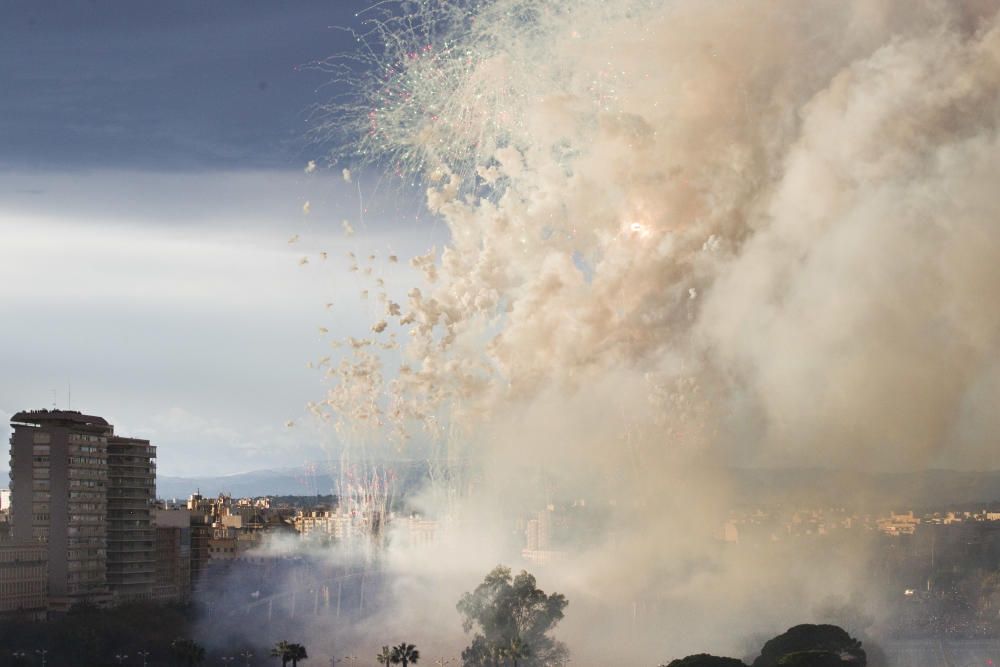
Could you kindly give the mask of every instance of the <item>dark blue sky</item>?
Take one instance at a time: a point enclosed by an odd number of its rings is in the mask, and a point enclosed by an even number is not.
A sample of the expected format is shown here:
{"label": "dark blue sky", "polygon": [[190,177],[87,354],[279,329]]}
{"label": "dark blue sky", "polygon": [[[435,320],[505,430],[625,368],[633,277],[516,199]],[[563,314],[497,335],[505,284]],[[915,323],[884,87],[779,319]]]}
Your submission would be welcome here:
{"label": "dark blue sky", "polygon": [[308,108],[331,97],[325,73],[297,67],[354,47],[350,34],[330,26],[358,26],[355,12],[371,4],[366,0],[299,0],[290,3],[253,0],[149,0],[70,2],[24,0],[0,5],[0,169],[134,168],[160,170],[280,168],[298,165],[317,150],[304,139]]}

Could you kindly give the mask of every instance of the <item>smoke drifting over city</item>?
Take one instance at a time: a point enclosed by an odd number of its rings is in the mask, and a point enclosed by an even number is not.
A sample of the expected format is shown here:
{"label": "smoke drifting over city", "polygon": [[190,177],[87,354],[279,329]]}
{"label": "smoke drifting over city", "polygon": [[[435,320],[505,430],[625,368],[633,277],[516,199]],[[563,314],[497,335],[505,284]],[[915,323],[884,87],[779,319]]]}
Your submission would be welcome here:
{"label": "smoke drifting over city", "polygon": [[1000,0],[317,0],[287,4],[178,1],[68,7],[0,4],[0,89],[0,230],[0,300],[11,314],[0,329],[0,416],[11,423],[9,489],[0,489],[0,665],[329,664],[419,664],[473,667],[583,665],[854,665],[858,667],[994,664],[1000,651]]}
{"label": "smoke drifting over city", "polygon": [[[860,589],[862,550],[761,559],[719,555],[714,534],[729,502],[730,467],[793,466],[899,471],[935,466],[995,467],[996,402],[1000,399],[1000,306],[992,293],[1000,281],[999,190],[1000,22],[995,1],[551,2],[508,0],[469,7],[407,2],[405,19],[389,14],[361,39],[371,46],[380,80],[361,89],[363,108],[355,108],[356,153],[427,184],[427,207],[449,226],[449,245],[414,262],[426,277],[401,305],[386,297],[371,340],[356,340],[319,412],[337,422],[353,456],[377,460],[376,433],[397,433],[387,452],[428,449],[439,474],[421,509],[434,516],[458,518],[466,537],[428,558],[456,590],[432,594],[444,611],[500,554],[507,536],[489,534],[495,513],[580,498],[608,505],[611,527],[547,578],[572,601],[564,629],[579,661],[598,663],[707,648],[704,642],[770,631],[833,596],[845,601]],[[395,331],[402,340],[402,369],[372,351]],[[427,611],[436,604],[411,591],[399,604]],[[352,69],[334,58],[323,65],[340,75]],[[598,616],[610,633],[587,636]],[[332,104],[331,125],[350,106]]]}

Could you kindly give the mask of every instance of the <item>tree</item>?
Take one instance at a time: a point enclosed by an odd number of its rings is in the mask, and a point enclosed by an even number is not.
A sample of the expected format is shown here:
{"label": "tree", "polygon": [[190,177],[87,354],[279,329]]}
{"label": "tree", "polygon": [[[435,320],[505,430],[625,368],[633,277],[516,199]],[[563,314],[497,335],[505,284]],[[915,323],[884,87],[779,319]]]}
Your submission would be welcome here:
{"label": "tree", "polygon": [[376,659],[379,665],[383,665],[387,667],[391,664],[393,654],[389,647],[389,646],[384,645],[380,653],[376,655]]}
{"label": "tree", "polygon": [[[784,633],[766,642],[759,657],[753,662],[752,667],[778,667],[778,665],[806,665],[810,659],[819,667],[827,663],[819,661],[829,659],[819,654],[826,653],[835,655],[843,663],[863,667],[867,666],[867,656],[859,641],[851,636],[843,629],[834,625],[823,625],[803,624],[791,628]],[[782,662],[787,657],[789,661]]]}
{"label": "tree", "polygon": [[287,641],[283,640],[274,645],[270,652],[270,656],[280,658],[282,662],[282,667],[286,667],[289,660],[288,650],[290,645]]}
{"label": "tree", "polygon": [[414,645],[403,642],[392,648],[389,661],[393,664],[401,664],[405,667],[410,663],[417,664],[420,656],[419,652]]}
{"label": "tree", "polygon": [[304,646],[300,644],[289,644],[289,658],[292,663],[292,667],[297,667],[297,663],[301,660],[305,660],[308,659],[308,655]]}
{"label": "tree", "polygon": [[[497,566],[474,591],[464,594],[456,606],[463,618],[463,629],[468,632],[476,631],[471,644],[461,653],[465,667],[493,667],[509,659],[514,661],[521,667],[538,667],[563,663],[568,659],[568,651],[565,645],[547,635],[563,617],[568,602],[563,595],[556,593],[548,595],[537,587],[535,578],[524,570],[514,578],[509,567]],[[511,646],[517,646],[518,659],[511,655]]]}
{"label": "tree", "polygon": [[292,667],[297,667],[297,663],[308,658],[306,650],[304,646],[300,644],[287,642],[283,640],[279,642],[271,649],[270,656],[280,658],[282,662],[282,667],[286,667],[289,661],[292,663]]}
{"label": "tree", "polygon": [[726,657],[720,657],[702,653],[689,656],[671,661],[666,667],[746,667],[745,663],[737,659]]}
{"label": "tree", "polygon": [[464,649],[461,655],[463,663],[466,667],[495,667],[501,664],[503,657],[503,646],[500,644],[493,644],[489,642],[481,635],[477,635],[469,646]]}
{"label": "tree", "polygon": [[203,662],[205,657],[205,649],[194,641],[186,638],[177,638],[171,644],[171,652],[180,663],[189,667],[193,667]]}
{"label": "tree", "polygon": [[508,659],[512,661],[514,667],[518,667],[520,661],[530,658],[531,652],[530,648],[518,637],[514,637],[507,646],[502,649],[502,656],[505,660]]}
{"label": "tree", "polygon": [[858,665],[856,661],[842,659],[841,653],[823,650],[811,650],[809,651],[800,651],[787,654],[780,659],[777,664],[781,667],[846,667],[849,665]]}

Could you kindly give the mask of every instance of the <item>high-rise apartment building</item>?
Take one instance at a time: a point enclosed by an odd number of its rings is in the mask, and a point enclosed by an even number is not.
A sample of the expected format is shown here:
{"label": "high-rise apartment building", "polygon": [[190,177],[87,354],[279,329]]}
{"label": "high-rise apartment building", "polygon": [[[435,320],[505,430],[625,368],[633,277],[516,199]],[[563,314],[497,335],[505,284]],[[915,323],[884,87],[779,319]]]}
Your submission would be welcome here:
{"label": "high-rise apartment building", "polygon": [[155,534],[151,519],[151,506],[155,493],[155,449],[147,441],[115,436],[113,426],[102,418],[66,410],[41,410],[16,413],[12,418],[11,467],[12,538],[19,543],[41,543],[47,546],[49,610],[62,611],[81,600],[103,605],[112,599],[112,594],[121,599],[150,598],[155,574]]}
{"label": "high-rise apartment building", "polygon": [[107,499],[107,579],[109,587],[117,600],[140,600],[152,598],[155,578],[156,558],[156,532],[152,514],[155,497],[155,449],[148,440],[111,436],[107,442],[108,486]]}

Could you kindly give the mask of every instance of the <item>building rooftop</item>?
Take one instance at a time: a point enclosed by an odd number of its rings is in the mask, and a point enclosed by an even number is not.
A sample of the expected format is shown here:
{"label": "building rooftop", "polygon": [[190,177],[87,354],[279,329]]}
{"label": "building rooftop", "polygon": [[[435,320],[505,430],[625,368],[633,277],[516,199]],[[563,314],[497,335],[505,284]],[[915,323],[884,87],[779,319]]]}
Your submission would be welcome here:
{"label": "building rooftop", "polygon": [[44,409],[38,410],[21,411],[12,416],[11,423],[32,424],[40,425],[47,424],[71,424],[83,426],[93,426],[106,428],[111,426],[104,418],[96,416],[83,414],[79,411],[65,410],[51,410]]}

